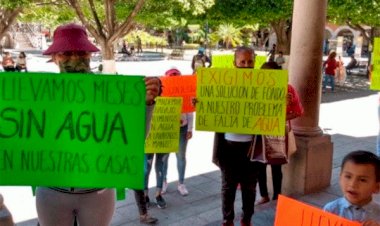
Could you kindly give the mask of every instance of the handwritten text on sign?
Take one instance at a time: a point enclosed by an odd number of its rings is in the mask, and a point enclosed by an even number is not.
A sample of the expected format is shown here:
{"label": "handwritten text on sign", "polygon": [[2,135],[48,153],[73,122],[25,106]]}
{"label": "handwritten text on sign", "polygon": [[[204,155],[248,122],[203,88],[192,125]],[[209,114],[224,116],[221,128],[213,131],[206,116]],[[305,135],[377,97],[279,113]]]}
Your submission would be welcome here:
{"label": "handwritten text on sign", "polygon": [[371,83],[370,88],[373,90],[380,90],[380,38],[375,38],[374,42],[373,59],[373,71],[371,77]]}
{"label": "handwritten text on sign", "polygon": [[0,139],[1,143],[0,152],[0,185],[9,185],[57,186],[70,187],[122,187],[141,188],[143,184],[143,171],[145,120],[145,88],[143,77],[82,74],[0,73]]}
{"label": "handwritten text on sign", "polygon": [[236,69],[200,68],[197,72],[197,84],[196,129],[199,130],[223,132],[229,132],[249,134],[284,135],[285,131],[285,121],[287,86],[287,71],[283,70],[268,70]]}
{"label": "handwritten text on sign", "polygon": [[357,222],[350,221],[338,216],[324,211],[315,207],[310,206],[290,198],[280,195],[277,204],[275,222],[275,226],[290,226],[288,225],[297,226],[360,226],[361,224]]}
{"label": "handwritten text on sign", "polygon": [[192,101],[196,96],[196,76],[192,75],[190,76],[184,75],[186,76],[168,76],[162,77],[160,78],[163,86],[163,91],[161,95],[161,96],[176,97],[182,97],[183,99],[182,111],[183,113],[194,112],[195,110],[193,103],[192,105]]}
{"label": "handwritten text on sign", "polygon": [[151,127],[145,146],[145,153],[162,153],[177,152],[179,147],[179,140],[180,124],[182,101],[182,97],[157,97],[155,106],[152,118]]}

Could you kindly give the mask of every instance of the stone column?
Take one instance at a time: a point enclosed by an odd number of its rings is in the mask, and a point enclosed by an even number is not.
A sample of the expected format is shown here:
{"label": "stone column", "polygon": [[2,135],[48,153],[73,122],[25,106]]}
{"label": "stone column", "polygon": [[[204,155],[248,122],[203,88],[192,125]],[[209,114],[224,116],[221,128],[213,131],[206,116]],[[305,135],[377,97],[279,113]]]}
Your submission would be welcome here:
{"label": "stone column", "polygon": [[304,194],[314,192],[327,187],[330,183],[332,167],[332,150],[333,146],[329,135],[324,135],[319,126],[319,115],[321,96],[322,68],[322,56],[327,4],[327,0],[294,0],[292,32],[291,46],[289,68],[289,83],[295,87],[299,94],[305,111],[303,116],[292,121],[292,128],[296,135],[297,151],[291,158],[289,163],[283,167],[284,174],[283,187],[283,192],[287,194]]}

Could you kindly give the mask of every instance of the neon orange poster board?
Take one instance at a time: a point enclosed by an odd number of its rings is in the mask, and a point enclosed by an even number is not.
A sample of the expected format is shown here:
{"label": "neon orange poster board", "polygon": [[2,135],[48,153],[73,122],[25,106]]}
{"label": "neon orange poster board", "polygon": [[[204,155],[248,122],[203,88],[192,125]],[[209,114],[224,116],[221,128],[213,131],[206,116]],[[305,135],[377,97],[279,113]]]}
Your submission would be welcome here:
{"label": "neon orange poster board", "polygon": [[338,226],[361,226],[361,223],[351,221],[330,213],[326,212],[322,210],[287,197],[279,195],[276,212],[275,222],[274,226]]}
{"label": "neon orange poster board", "polygon": [[196,97],[196,76],[194,75],[185,75],[181,76],[168,76],[162,77],[160,78],[163,86],[163,91],[161,96],[166,97],[183,97],[182,113],[194,112],[195,111],[194,107],[192,103],[192,99]]}

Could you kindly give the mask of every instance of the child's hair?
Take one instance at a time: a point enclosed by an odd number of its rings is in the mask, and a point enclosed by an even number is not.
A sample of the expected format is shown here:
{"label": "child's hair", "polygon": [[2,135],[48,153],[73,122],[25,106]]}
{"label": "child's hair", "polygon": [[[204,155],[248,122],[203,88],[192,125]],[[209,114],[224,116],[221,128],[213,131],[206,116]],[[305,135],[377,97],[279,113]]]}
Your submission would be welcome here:
{"label": "child's hair", "polygon": [[341,165],[341,169],[343,169],[344,165],[348,162],[350,161],[356,164],[368,164],[373,165],[375,169],[376,181],[376,182],[380,182],[380,158],[374,154],[368,151],[360,150],[356,150],[358,151],[354,151],[346,155],[343,160]]}

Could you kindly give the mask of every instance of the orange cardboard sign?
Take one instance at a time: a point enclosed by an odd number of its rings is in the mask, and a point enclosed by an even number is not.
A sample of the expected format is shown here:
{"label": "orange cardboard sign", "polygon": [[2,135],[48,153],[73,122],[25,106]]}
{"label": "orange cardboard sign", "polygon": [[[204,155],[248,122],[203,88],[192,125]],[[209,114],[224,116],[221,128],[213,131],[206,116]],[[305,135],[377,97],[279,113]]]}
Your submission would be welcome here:
{"label": "orange cardboard sign", "polygon": [[184,75],[180,76],[168,76],[162,77],[160,78],[162,83],[163,89],[161,96],[168,97],[183,97],[182,113],[194,112],[196,110],[195,109],[192,103],[192,99],[196,97],[196,76],[194,75]]}
{"label": "orange cardboard sign", "polygon": [[278,200],[276,212],[275,222],[275,226],[331,226],[361,226],[361,223],[352,221],[346,219],[333,214],[329,213],[317,208],[303,203],[287,197],[280,195]]}

